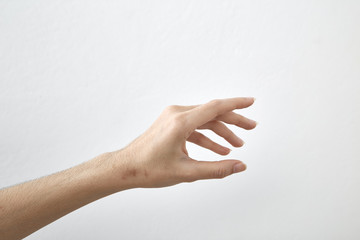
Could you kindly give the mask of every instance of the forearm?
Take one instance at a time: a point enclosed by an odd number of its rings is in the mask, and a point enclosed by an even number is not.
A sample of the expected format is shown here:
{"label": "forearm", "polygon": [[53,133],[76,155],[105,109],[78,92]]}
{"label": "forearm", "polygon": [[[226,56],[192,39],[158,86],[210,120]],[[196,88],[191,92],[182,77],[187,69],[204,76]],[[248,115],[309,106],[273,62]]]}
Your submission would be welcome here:
{"label": "forearm", "polygon": [[111,186],[109,176],[109,171],[111,171],[111,166],[108,161],[109,154],[103,154],[93,159],[71,168],[57,173],[8,188],[4,189],[0,191],[0,239],[20,239],[30,234],[61,217],[89,203],[118,191],[126,189],[125,184],[123,189]]}

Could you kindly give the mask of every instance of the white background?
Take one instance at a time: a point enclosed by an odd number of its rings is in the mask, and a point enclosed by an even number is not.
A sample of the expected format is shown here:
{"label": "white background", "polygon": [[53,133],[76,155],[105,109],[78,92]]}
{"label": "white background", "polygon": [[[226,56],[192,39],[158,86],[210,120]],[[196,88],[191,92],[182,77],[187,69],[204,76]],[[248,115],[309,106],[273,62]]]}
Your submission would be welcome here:
{"label": "white background", "polygon": [[[360,1],[237,1],[233,0],[165,1],[10,1],[0,0],[0,187],[8,186],[65,169],[90,159],[104,152],[121,148],[145,131],[168,104],[189,105],[203,103],[215,98],[253,96],[258,99],[252,108],[237,112],[259,121],[259,126],[251,131],[229,127],[247,142],[243,148],[233,150],[229,157],[243,160],[249,166],[246,171],[221,180],[210,180],[187,183],[160,189],[133,189],[115,194],[81,208],[31,235],[28,239],[279,239],[360,239],[360,174],[360,110]],[[227,159],[189,143],[189,152],[195,158],[205,160]],[[217,142],[231,146],[223,140],[209,133]]]}

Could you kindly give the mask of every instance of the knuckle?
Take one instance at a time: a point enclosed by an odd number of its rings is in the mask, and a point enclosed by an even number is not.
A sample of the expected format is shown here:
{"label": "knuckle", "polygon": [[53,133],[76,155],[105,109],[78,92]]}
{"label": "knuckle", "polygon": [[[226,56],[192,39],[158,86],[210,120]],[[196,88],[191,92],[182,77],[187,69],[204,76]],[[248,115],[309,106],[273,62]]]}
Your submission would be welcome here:
{"label": "knuckle", "polygon": [[170,105],[165,107],[165,111],[170,112],[176,112],[177,111],[179,106],[177,105]]}
{"label": "knuckle", "polygon": [[211,120],[213,121],[209,121],[206,125],[210,128],[216,128],[218,126],[218,122],[215,120]]}
{"label": "knuckle", "polygon": [[229,140],[235,137],[236,139],[236,136],[233,132],[229,131],[224,131],[223,135],[222,136],[224,139]]}
{"label": "knuckle", "polygon": [[224,126],[226,125],[224,125],[218,121],[212,121],[208,122],[208,123],[211,129],[216,130],[220,130],[218,131],[223,130],[224,130]]}
{"label": "knuckle", "polygon": [[195,137],[195,139],[197,142],[198,143],[201,145],[202,144],[205,142],[205,137],[204,136],[200,134],[197,134],[193,137]]}
{"label": "knuckle", "polygon": [[175,114],[173,117],[172,121],[173,121],[175,125],[184,126],[186,123],[186,117],[185,115],[180,113],[181,114]]}
{"label": "knuckle", "polygon": [[184,115],[182,114],[176,114],[168,120],[170,120],[169,126],[171,130],[179,131],[183,130],[185,125],[186,125],[186,119]]}
{"label": "knuckle", "polygon": [[219,99],[214,99],[210,101],[209,104],[210,105],[213,107],[219,107],[220,104],[221,106],[222,101]]}
{"label": "knuckle", "polygon": [[213,173],[213,178],[218,178],[220,179],[225,177],[229,174],[227,174],[227,170],[224,168],[220,168],[216,169]]}

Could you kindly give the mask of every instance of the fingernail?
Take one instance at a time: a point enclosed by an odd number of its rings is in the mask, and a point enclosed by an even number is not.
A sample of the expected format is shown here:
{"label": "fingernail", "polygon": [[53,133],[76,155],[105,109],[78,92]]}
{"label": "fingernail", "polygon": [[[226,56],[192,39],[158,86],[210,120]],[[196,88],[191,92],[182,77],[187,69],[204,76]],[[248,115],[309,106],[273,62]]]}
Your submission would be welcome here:
{"label": "fingernail", "polygon": [[233,169],[233,173],[237,173],[245,170],[246,169],[246,165],[242,163],[238,163],[234,165]]}

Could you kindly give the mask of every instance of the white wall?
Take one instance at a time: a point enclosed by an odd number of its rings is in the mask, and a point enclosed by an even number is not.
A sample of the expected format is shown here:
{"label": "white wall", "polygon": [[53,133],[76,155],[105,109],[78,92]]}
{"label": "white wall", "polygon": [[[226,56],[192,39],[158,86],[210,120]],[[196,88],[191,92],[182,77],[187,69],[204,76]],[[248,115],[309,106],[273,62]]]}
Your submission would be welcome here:
{"label": "white wall", "polygon": [[[172,1],[20,1],[0,0],[0,188],[65,169],[92,158],[104,152],[121,148],[147,129],[166,105],[202,103],[212,99],[239,96],[255,96],[257,101],[252,108],[238,112],[260,121],[257,129],[250,131],[231,128],[247,142],[243,148],[233,150],[229,157],[243,160],[248,166],[247,171],[221,180],[209,180],[159,189],[135,189],[115,194],[76,211],[33,234],[27,239],[275,239],[360,239],[360,213],[359,171],[360,165],[360,96],[360,1],[238,1],[234,0]],[[194,158],[212,160],[225,158],[190,144],[190,153]],[[221,139],[215,139],[229,146]]]}

